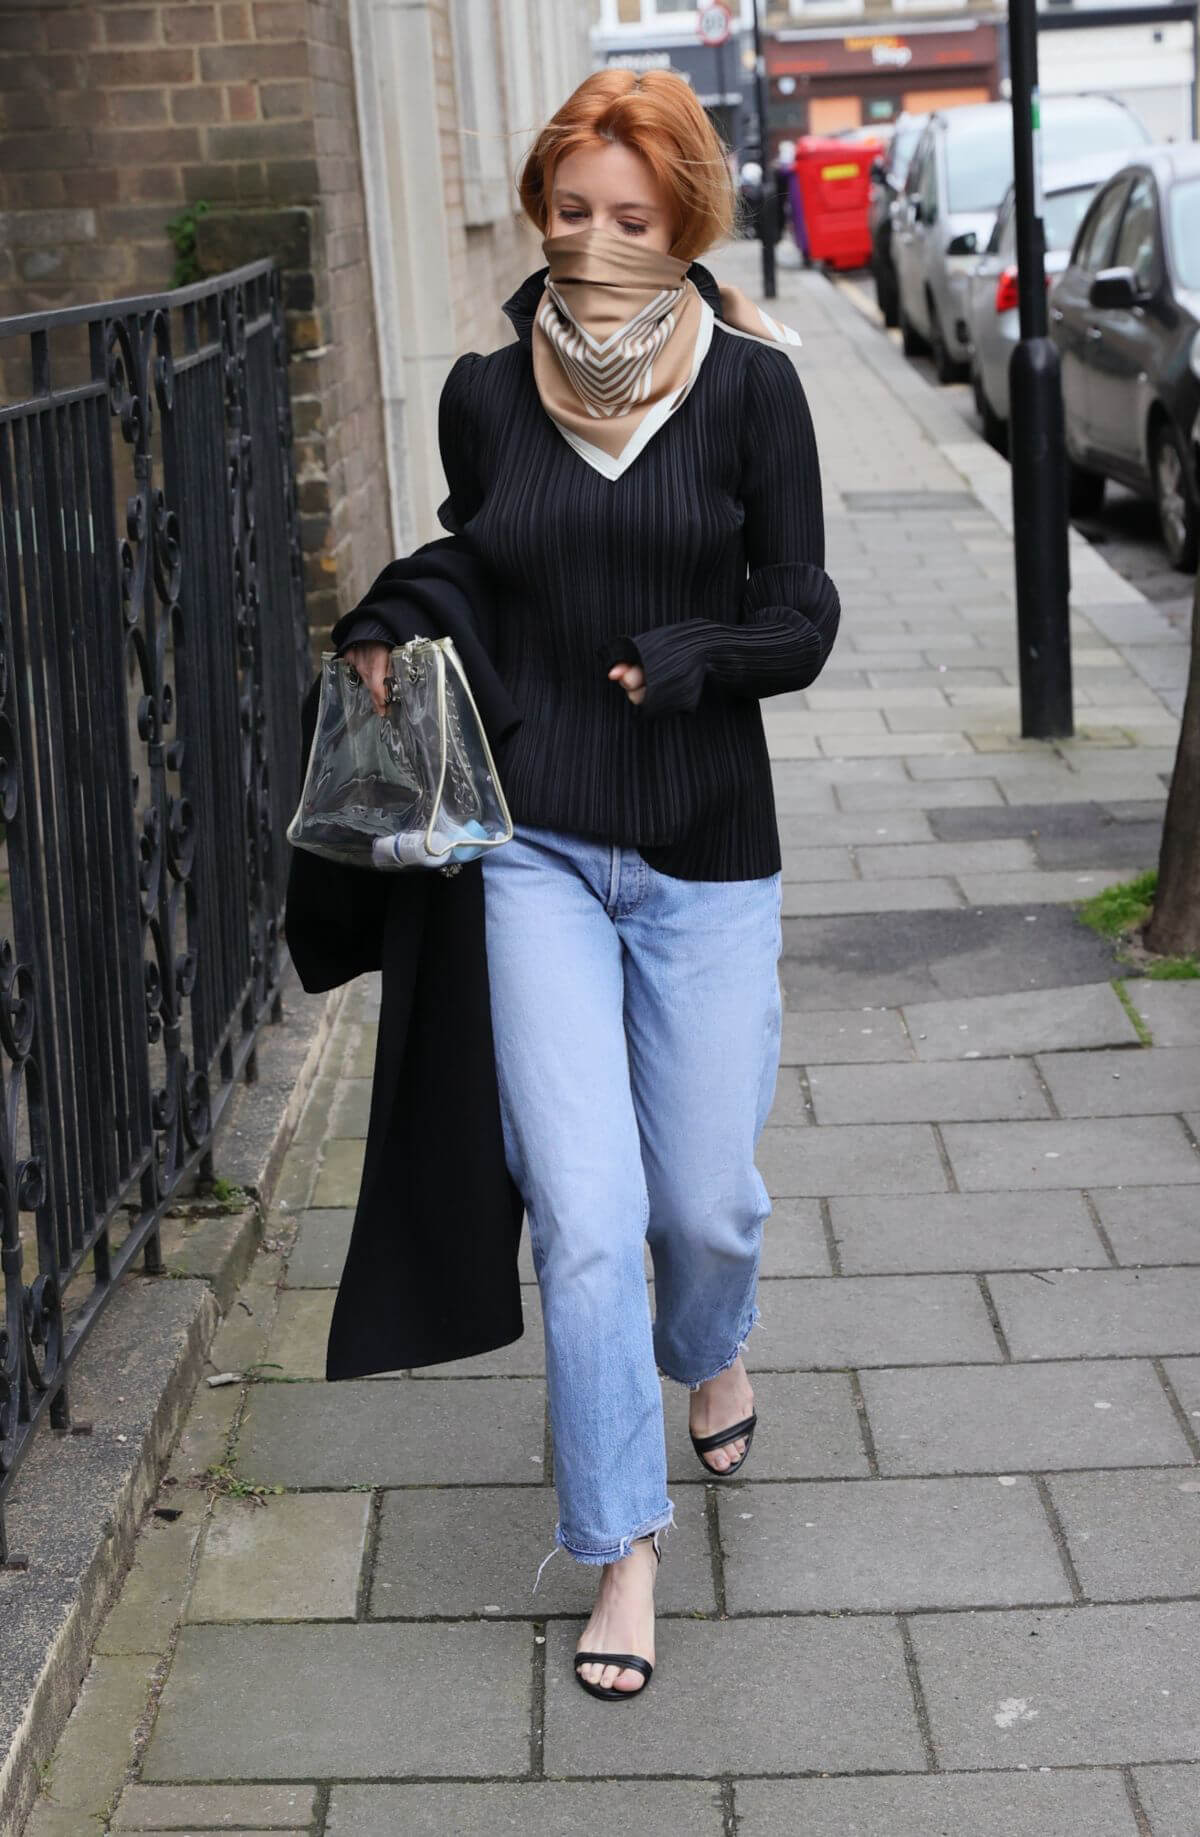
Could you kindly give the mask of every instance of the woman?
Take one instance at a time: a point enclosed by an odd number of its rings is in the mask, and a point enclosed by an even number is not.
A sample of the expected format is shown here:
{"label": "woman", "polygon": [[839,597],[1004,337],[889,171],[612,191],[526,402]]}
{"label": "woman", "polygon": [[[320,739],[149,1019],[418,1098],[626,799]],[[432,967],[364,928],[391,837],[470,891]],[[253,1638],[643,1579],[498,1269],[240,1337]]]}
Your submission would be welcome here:
{"label": "woman", "polygon": [[[543,1311],[559,1519],[555,1545],[602,1570],[594,1610],[578,1645],[576,1675],[591,1694],[619,1701],[646,1688],[654,1663],[653,1587],[661,1532],[671,1521],[659,1372],[688,1389],[691,1438],[708,1473],[727,1478],[746,1460],[757,1417],[740,1350],[754,1322],[763,1223],[770,1205],[753,1157],[773,1096],[779,1052],[780,854],[758,697],[806,686],[822,668],[837,626],[838,597],[824,570],[820,483],[809,410],[787,347],[800,341],[693,259],[732,229],[735,198],[722,146],[688,85],[675,74],[608,69],[586,79],[543,131],[523,166],[519,194],[549,261],[504,304],[518,341],[454,363],[441,396],[439,437],[450,493],[438,515],[487,565],[496,590],[496,668],[524,718],[499,761],[517,835],[485,860],[487,962],[506,1161],[525,1202]],[[352,628],[346,652],[382,708],[387,649]],[[649,1243],[657,1308],[651,1319],[642,1259]]]}

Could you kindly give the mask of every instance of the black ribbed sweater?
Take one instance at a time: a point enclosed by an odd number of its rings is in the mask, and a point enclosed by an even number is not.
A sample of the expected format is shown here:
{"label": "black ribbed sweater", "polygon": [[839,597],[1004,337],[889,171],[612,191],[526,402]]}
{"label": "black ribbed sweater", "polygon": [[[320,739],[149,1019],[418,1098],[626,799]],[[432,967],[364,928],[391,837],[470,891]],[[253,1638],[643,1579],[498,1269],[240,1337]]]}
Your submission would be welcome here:
{"label": "black ribbed sweater", "polygon": [[[732,880],[770,875],[781,866],[772,785],[758,698],[810,685],[828,657],[839,620],[839,596],[825,571],[821,486],[812,423],[800,379],[786,348],[715,329],[691,394],[617,480],[606,479],[573,450],[542,408],[532,373],[530,329],[547,270],[533,273],[504,305],[519,340],[487,355],[467,353],[452,366],[439,401],[439,441],[449,489],[438,519],[484,560],[496,585],[497,670],[524,717],[497,760],[515,820],[636,847],[659,870],[684,879]],[[648,684],[638,707],[606,672],[617,661],[641,662]],[[688,274],[720,317],[719,291],[708,269],[693,263]],[[365,620],[351,624],[341,645],[383,633]]]}

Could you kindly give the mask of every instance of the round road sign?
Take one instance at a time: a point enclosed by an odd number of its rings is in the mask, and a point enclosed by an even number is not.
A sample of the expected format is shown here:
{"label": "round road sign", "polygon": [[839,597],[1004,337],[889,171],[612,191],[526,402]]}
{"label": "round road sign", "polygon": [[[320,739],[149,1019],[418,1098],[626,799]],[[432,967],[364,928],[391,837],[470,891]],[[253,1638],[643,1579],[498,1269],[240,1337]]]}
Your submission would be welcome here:
{"label": "round road sign", "polygon": [[731,35],[732,25],[732,17],[728,5],[717,3],[701,7],[698,16],[698,33],[703,42],[712,46],[717,46],[726,42]]}

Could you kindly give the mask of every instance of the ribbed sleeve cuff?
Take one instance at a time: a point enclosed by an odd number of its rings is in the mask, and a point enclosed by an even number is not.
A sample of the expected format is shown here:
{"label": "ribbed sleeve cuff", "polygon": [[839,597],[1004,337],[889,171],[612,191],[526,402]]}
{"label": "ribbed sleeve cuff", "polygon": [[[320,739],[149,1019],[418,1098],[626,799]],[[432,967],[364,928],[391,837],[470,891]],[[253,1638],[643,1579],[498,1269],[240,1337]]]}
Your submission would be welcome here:
{"label": "ribbed sleeve cuff", "polygon": [[749,623],[768,609],[790,609],[802,613],[822,635],[830,627],[826,651],[831,647],[840,615],[840,600],[835,584],[823,568],[812,562],[771,564],[755,569],[751,574],[743,591],[742,618]]}
{"label": "ribbed sleeve cuff", "polygon": [[396,641],[390,630],[379,618],[369,615],[355,617],[352,613],[338,622],[331,631],[331,646],[339,656],[351,645],[375,641],[394,646]]}
{"label": "ribbed sleeve cuff", "polygon": [[645,715],[696,711],[704,686],[708,638],[714,627],[708,621],[687,621],[648,630],[635,636],[624,634],[606,641],[596,648],[606,671],[618,663],[638,664],[643,670],[647,686],[638,710]]}

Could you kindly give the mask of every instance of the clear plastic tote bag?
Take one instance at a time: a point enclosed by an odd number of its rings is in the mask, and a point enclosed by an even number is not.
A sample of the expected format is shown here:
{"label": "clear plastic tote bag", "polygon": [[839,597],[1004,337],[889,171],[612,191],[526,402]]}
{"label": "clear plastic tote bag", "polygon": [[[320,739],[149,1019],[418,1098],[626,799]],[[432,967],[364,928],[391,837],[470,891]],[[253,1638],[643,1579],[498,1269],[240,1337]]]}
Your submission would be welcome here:
{"label": "clear plastic tote bag", "polygon": [[419,638],[392,650],[387,684],[388,710],[382,718],[375,711],[368,688],[349,662],[330,651],[322,655],[320,699],[312,747],[300,802],[286,833],[290,843],[335,862],[386,869],[427,868],[455,874],[462,864],[512,839],[513,825],[484,728],[457,650],[449,638]]}

